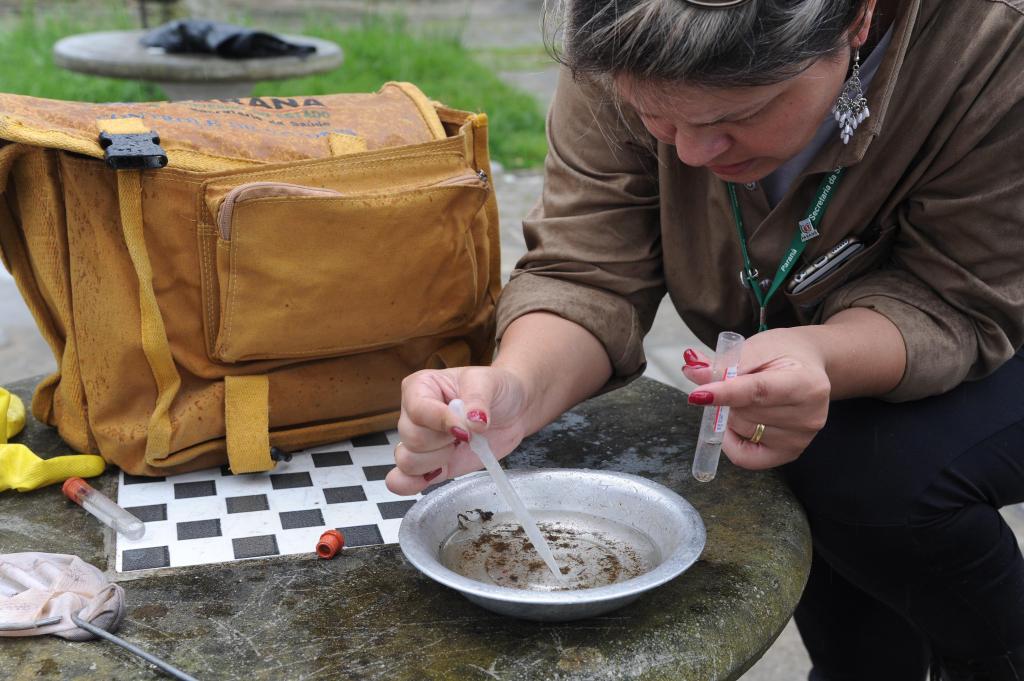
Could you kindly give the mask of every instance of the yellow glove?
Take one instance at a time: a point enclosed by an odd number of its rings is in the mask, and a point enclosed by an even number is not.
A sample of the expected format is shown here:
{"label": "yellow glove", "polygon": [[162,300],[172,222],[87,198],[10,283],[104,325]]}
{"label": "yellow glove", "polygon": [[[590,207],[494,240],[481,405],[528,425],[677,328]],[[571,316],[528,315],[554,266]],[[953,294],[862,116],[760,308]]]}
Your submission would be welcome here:
{"label": "yellow glove", "polygon": [[15,395],[0,387],[0,445],[5,444],[22,430],[26,421],[26,413],[22,401]]}
{"label": "yellow glove", "polygon": [[0,387],[0,491],[11,489],[26,491],[61,482],[70,477],[95,477],[104,471],[105,463],[102,457],[94,455],[70,455],[43,460],[22,444],[7,444],[9,438],[14,436],[24,428],[26,418],[25,409],[21,399]]}

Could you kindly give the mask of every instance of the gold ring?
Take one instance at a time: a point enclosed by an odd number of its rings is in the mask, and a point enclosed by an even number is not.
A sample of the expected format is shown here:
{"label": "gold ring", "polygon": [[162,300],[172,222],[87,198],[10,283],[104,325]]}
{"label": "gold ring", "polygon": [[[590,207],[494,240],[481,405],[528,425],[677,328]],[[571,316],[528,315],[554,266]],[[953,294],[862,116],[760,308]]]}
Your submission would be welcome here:
{"label": "gold ring", "polygon": [[753,444],[759,444],[761,441],[765,432],[766,428],[765,424],[758,423],[755,428],[753,435],[749,438],[749,442]]}

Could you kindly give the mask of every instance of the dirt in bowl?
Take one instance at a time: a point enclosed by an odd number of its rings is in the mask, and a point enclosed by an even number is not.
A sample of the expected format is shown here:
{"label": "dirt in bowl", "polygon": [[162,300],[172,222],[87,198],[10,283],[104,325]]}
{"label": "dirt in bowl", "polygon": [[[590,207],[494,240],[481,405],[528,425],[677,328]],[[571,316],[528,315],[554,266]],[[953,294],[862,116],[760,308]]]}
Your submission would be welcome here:
{"label": "dirt in bowl", "polygon": [[621,582],[648,572],[661,562],[660,553],[654,543],[642,532],[612,520],[580,512],[533,512],[565,579],[559,581],[540,557],[512,513],[493,513],[476,509],[458,514],[459,528],[441,544],[440,561],[448,568],[471,579],[500,586],[537,591],[573,590],[593,588]]}

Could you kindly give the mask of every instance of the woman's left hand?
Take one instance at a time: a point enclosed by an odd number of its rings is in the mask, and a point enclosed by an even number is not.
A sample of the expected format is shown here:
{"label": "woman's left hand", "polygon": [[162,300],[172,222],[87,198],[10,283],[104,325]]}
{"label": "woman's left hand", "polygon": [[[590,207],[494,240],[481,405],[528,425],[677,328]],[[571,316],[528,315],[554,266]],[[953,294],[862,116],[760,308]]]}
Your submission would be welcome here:
{"label": "woman's left hand", "polygon": [[[824,354],[803,327],[764,331],[745,341],[737,377],[726,381],[712,381],[711,369],[706,366],[707,359],[690,350],[685,353],[684,375],[702,387],[690,394],[689,403],[701,406],[718,405],[731,407],[722,450],[735,465],[748,469],[765,469],[791,462],[799,457],[826,422],[832,385],[826,371]],[[758,444],[751,442],[759,423],[765,426]]]}

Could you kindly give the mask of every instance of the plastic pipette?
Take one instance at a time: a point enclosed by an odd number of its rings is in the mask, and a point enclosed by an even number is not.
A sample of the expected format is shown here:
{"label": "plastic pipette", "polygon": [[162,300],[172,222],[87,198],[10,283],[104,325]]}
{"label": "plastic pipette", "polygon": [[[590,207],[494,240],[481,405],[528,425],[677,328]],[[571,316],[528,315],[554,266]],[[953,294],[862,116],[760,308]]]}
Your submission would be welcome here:
{"label": "plastic pipette", "polygon": [[[729,414],[729,406],[709,406],[704,408],[699,437],[692,467],[692,476],[700,482],[708,482],[715,478]],[[719,334],[717,342],[715,356],[712,362],[712,381],[727,380],[736,376],[744,339],[742,335],[727,331]]]}
{"label": "plastic pipette", "polygon": [[[547,542],[541,533],[535,520],[510,483],[504,471],[499,464],[491,449],[487,438],[481,435],[472,433],[467,427],[466,432],[470,434],[469,446],[478,456],[493,480],[500,494],[512,511],[540,556],[559,581],[566,580],[553,555]],[[448,405],[453,414],[465,422],[465,412],[463,400],[454,399]]]}
{"label": "plastic pipette", "polygon": [[140,539],[145,533],[145,526],[143,522],[91,486],[80,477],[73,477],[64,482],[62,489],[63,493],[71,500],[78,504],[101,522],[129,539]]}

